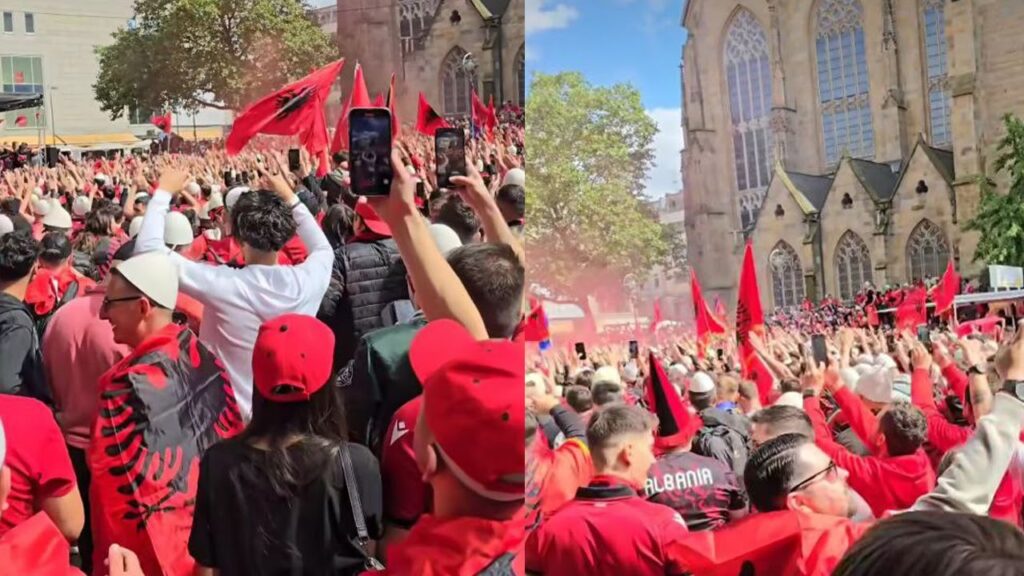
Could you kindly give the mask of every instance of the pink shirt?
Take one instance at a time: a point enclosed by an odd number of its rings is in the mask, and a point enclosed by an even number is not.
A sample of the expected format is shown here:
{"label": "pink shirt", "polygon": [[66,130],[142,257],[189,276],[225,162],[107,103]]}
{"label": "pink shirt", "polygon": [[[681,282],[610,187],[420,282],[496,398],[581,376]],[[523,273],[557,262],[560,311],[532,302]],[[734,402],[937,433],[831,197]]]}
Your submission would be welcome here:
{"label": "pink shirt", "polygon": [[42,343],[45,372],[57,407],[57,417],[69,445],[82,449],[88,448],[91,426],[96,417],[98,408],[98,379],[130,351],[129,347],[115,343],[109,322],[99,319],[99,311],[106,290],[103,285],[88,289],[84,295],[62,306],[49,321]]}

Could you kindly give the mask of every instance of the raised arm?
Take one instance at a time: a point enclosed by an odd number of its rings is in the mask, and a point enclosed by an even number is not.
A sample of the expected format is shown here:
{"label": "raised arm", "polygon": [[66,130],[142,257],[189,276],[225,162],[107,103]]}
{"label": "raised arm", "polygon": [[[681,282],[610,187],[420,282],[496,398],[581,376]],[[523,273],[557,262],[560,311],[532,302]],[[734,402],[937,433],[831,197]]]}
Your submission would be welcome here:
{"label": "raised arm", "polygon": [[493,243],[503,243],[512,247],[521,262],[525,263],[525,257],[522,245],[519,240],[512,232],[502,215],[498,207],[493,194],[488,190],[474,163],[467,159],[466,165],[468,177],[456,176],[452,177],[452,182],[458,186],[457,191],[462,198],[476,213],[483,227],[486,240]]}

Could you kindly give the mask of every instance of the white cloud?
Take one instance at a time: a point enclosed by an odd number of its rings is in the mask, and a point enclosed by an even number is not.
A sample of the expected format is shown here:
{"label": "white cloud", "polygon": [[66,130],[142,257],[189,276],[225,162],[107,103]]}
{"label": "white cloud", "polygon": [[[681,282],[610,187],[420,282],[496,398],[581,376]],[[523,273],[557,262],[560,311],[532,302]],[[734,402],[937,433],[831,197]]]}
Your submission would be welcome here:
{"label": "white cloud", "polygon": [[573,21],[578,18],[579,14],[575,8],[567,4],[558,4],[549,7],[545,5],[548,0],[526,0],[526,28],[528,34],[549,30],[566,28]]}
{"label": "white cloud", "polygon": [[656,123],[659,130],[653,141],[655,151],[654,160],[654,166],[649,173],[646,188],[647,195],[653,198],[661,197],[668,193],[678,192],[682,188],[680,170],[680,151],[684,145],[681,123],[681,108],[656,108],[646,112]]}

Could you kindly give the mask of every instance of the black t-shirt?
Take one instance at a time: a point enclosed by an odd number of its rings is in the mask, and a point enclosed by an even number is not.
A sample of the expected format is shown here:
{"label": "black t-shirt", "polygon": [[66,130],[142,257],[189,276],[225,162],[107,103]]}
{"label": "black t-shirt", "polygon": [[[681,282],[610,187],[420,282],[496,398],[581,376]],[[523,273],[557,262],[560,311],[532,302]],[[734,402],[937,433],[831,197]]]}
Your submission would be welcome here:
{"label": "black t-shirt", "polygon": [[[267,479],[268,452],[239,441],[227,441],[212,446],[201,460],[194,521],[189,541],[189,552],[201,566],[219,569],[222,576],[316,576],[360,574],[365,563],[358,547],[356,529],[345,485],[341,459],[337,459],[335,470],[326,465],[322,474],[287,498],[276,493]],[[363,512],[370,539],[379,539],[382,534],[382,502],[381,479],[377,460],[366,447],[350,442],[349,447]],[[298,448],[288,447],[289,457],[298,457]]]}
{"label": "black t-shirt", "polygon": [[678,452],[661,457],[650,470],[645,486],[644,495],[648,500],[671,507],[681,515],[690,531],[710,530],[721,527],[729,521],[729,511],[745,510],[748,505],[747,495],[739,485],[735,475],[729,467],[718,460],[687,452]]}

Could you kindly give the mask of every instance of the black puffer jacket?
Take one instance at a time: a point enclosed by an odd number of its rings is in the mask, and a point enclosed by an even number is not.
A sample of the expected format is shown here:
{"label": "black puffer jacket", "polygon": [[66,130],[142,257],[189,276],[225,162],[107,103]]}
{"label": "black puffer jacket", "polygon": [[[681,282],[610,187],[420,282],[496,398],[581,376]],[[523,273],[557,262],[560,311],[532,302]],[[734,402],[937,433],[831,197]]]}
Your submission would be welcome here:
{"label": "black puffer jacket", "polygon": [[36,332],[35,324],[29,310],[22,302],[7,294],[0,294],[0,393],[33,397],[48,404],[52,404],[52,400],[43,370],[40,344]]}
{"label": "black puffer jacket", "polygon": [[335,335],[334,370],[338,370],[352,359],[358,342],[362,335],[382,327],[381,310],[391,302],[409,298],[406,280],[406,268],[400,258],[396,244],[390,238],[381,240],[345,244],[336,250],[331,280],[317,317],[330,327]]}

